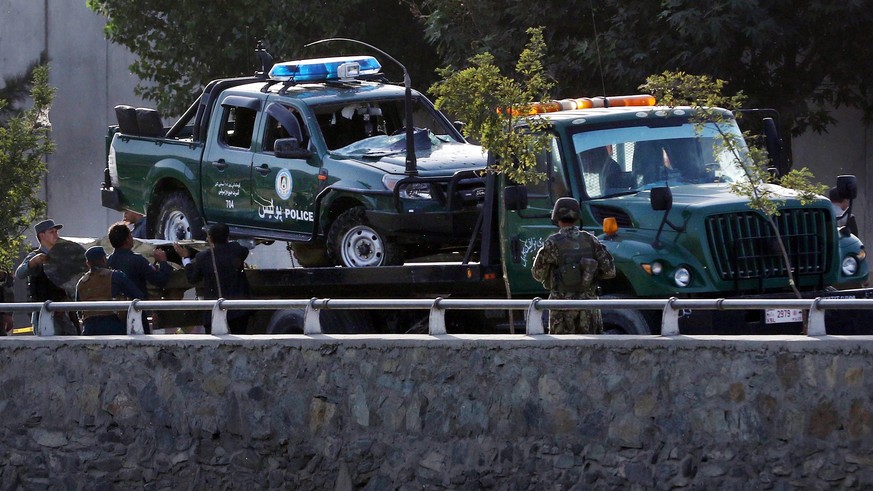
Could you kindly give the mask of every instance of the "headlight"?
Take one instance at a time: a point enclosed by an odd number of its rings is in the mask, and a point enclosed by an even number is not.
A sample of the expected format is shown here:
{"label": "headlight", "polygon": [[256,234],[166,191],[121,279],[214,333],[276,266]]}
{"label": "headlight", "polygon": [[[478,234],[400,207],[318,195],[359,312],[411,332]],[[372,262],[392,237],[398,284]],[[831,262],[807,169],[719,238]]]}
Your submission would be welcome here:
{"label": "headlight", "polygon": [[[406,184],[401,187],[399,194],[400,198],[405,199],[432,199],[430,184],[422,182],[417,182],[410,184]],[[383,184],[390,190],[393,191],[397,185],[406,176],[401,176],[386,174],[382,179]]]}
{"label": "headlight", "polygon": [[686,287],[690,285],[691,281],[691,275],[689,271],[684,267],[680,267],[675,271],[673,276],[675,284],[679,287]]}
{"label": "headlight", "polygon": [[858,261],[855,256],[849,255],[844,258],[841,265],[842,273],[846,276],[852,276],[856,274],[858,270]]}

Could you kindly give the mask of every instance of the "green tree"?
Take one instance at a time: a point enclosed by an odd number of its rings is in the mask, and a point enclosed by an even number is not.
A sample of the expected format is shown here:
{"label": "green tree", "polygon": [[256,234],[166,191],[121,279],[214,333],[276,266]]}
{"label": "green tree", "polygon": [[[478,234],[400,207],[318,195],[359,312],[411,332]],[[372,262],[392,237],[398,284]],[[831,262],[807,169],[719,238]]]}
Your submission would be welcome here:
{"label": "green tree", "polygon": [[[443,68],[437,72],[445,79],[431,86],[431,91],[436,97],[435,106],[466,122],[462,130],[465,137],[477,142],[494,157],[496,167],[492,169],[505,174],[514,181],[524,183],[543,178],[535,172],[536,156],[548,148],[549,136],[544,130],[548,125],[548,118],[528,118],[531,103],[542,101],[546,99],[554,83],[544,74],[542,60],[546,49],[541,28],[528,29],[529,43],[521,53],[515,69],[515,77],[503,75],[500,69],[495,65],[493,56],[488,53],[473,56],[469,61],[471,66],[460,70],[450,67]],[[516,127],[523,122],[530,131],[515,131]]]}
{"label": "green tree", "polygon": [[732,87],[743,87],[749,107],[773,107],[780,111],[783,129],[789,129],[796,135],[808,129],[824,132],[834,121],[830,113],[831,107],[845,106],[863,109],[868,122],[873,120],[873,68],[863,47],[873,44],[873,9],[864,1],[832,2],[827,0],[762,2],[737,0],[713,3],[688,0],[545,0],[537,3],[525,0],[462,2],[455,0],[420,0],[415,2],[428,39],[435,44],[444,63],[458,63],[486,50],[495,56],[495,64],[503,69],[513,65],[509,54],[520,49],[526,26],[544,25],[544,37],[551,50],[545,61],[546,69],[558,82],[556,96],[569,97],[631,93],[646,76],[668,70],[703,74],[730,82]]}
{"label": "green tree", "polygon": [[[126,47],[139,58],[129,68],[142,80],[135,89],[136,94],[156,103],[157,108],[166,115],[177,115],[184,111],[208,81],[219,78],[250,75],[260,67],[254,52],[257,40],[263,40],[277,61],[361,53],[366,50],[359,45],[333,43],[304,48],[304,44],[328,37],[356,38],[380,48],[405,64],[415,84],[426,86],[434,81],[434,51],[421,36],[421,28],[412,16],[409,6],[397,0],[352,0],[345,2],[316,2],[296,0],[272,1],[247,0],[210,2],[195,0],[88,0],[88,7],[107,17],[106,34],[111,41]],[[391,80],[402,81],[402,70],[387,63],[383,70]]]}
{"label": "green tree", "polygon": [[[0,126],[0,189],[4,189],[4,198],[0,202],[0,267],[8,267],[21,256],[24,234],[32,222],[44,216],[46,205],[37,194],[46,171],[45,159],[54,150],[54,144],[50,138],[50,127],[48,121],[48,114],[55,90],[48,85],[48,65],[40,65],[33,70],[33,81],[30,93],[32,105],[7,118],[4,124]],[[0,112],[10,104],[5,100],[0,100]]]}

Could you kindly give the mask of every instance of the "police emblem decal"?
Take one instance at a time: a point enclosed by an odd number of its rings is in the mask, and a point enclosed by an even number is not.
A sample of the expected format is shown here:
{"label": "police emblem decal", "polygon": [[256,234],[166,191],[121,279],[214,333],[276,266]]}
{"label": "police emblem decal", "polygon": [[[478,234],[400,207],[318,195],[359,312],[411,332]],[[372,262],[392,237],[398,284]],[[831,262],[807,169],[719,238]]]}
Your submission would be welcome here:
{"label": "police emblem decal", "polygon": [[292,180],[290,172],[286,169],[282,169],[277,173],[275,184],[275,190],[278,197],[282,200],[286,200],[292,195]]}

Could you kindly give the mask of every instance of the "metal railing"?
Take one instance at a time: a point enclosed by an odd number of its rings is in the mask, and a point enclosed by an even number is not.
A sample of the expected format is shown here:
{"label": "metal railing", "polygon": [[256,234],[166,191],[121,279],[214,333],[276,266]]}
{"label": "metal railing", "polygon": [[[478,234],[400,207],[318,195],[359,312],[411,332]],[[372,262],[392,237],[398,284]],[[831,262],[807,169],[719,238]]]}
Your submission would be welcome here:
{"label": "metal railing", "polygon": [[39,302],[2,304],[2,310],[8,312],[39,312],[39,321],[33,332],[40,336],[53,336],[55,332],[52,313],[59,311],[127,311],[127,333],[133,335],[143,335],[142,310],[161,311],[211,311],[212,322],[211,335],[225,335],[229,333],[226,314],[228,310],[261,310],[304,309],[303,331],[307,336],[323,333],[319,315],[322,310],[337,309],[398,309],[429,310],[429,335],[446,335],[445,315],[447,310],[513,310],[525,312],[525,334],[531,336],[544,334],[543,310],[615,309],[662,310],[661,336],[679,336],[679,316],[685,309],[704,310],[791,309],[808,311],[806,332],[808,336],[826,336],[825,310],[873,309],[873,299],[818,298],[812,299],[607,299],[581,300],[548,300],[537,298],[531,300],[459,299],[436,298],[432,299],[341,299],[319,298],[292,300],[152,300],[77,302]]}

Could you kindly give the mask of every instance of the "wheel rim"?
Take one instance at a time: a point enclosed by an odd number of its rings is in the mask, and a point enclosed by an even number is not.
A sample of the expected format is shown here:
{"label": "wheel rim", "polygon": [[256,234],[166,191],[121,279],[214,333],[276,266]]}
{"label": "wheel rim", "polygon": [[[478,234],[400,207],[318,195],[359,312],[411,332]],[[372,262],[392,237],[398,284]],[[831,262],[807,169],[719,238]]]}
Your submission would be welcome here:
{"label": "wheel rim", "polygon": [[351,267],[358,267],[377,266],[381,264],[384,258],[384,245],[382,240],[378,233],[370,227],[364,226],[357,226],[350,229],[343,237],[341,249],[341,255],[344,265]]}
{"label": "wheel rim", "polygon": [[187,216],[182,211],[174,210],[165,217],[163,231],[164,229],[165,240],[184,240],[191,239],[192,237],[190,226]]}

